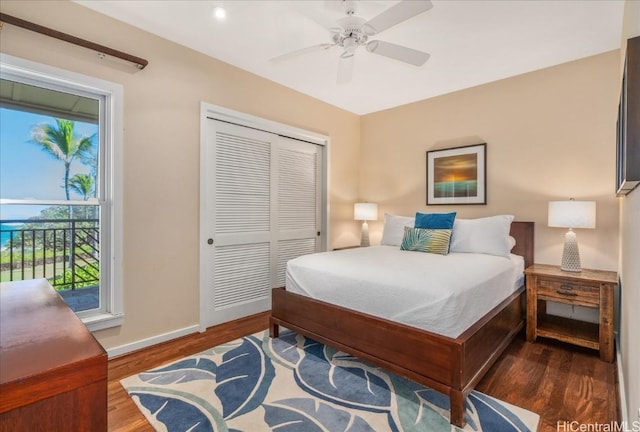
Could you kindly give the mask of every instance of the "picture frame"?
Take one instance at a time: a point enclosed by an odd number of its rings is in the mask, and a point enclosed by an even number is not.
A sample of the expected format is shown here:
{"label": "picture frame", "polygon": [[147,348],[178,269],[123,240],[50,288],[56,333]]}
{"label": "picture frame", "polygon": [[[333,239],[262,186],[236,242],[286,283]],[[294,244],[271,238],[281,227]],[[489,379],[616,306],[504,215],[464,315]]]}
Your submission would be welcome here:
{"label": "picture frame", "polygon": [[487,204],[486,177],[486,143],[471,145],[431,151],[426,151],[426,169],[427,205]]}

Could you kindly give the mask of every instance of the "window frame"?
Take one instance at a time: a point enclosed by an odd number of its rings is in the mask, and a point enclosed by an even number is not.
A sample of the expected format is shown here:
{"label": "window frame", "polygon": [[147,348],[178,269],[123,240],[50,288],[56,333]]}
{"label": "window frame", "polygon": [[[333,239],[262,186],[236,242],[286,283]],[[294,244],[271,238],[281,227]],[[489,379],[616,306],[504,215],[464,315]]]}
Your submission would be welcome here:
{"label": "window frame", "polygon": [[[100,308],[76,313],[92,332],[93,331],[121,325],[124,317],[123,302],[123,238],[122,195],[123,85],[4,54],[0,52],[0,77],[11,80],[76,94],[87,95],[100,101],[99,133],[102,138],[99,147],[99,157],[100,183],[97,190],[98,200],[92,199],[81,204],[99,205],[101,222],[101,262]],[[53,201],[0,199],[0,204],[20,203],[25,204],[53,203]],[[77,205],[74,201],[64,201],[64,204]]]}

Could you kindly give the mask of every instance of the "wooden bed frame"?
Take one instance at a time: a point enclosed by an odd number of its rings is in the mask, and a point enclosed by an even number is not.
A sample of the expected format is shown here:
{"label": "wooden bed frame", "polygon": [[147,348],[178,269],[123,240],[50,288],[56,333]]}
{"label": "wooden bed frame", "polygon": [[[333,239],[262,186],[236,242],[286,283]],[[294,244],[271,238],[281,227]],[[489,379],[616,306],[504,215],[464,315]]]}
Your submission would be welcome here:
{"label": "wooden bed frame", "polygon": [[[283,288],[274,288],[272,294],[272,310],[270,318],[270,337],[279,337],[279,325],[387,369],[448,395],[450,399],[450,422],[459,427],[464,427],[464,401],[469,393],[503,352],[523,326],[524,285],[517,291],[480,319],[457,338],[451,338],[381,318],[288,292]],[[517,241],[513,253],[525,257],[525,268],[533,263],[534,237],[534,222],[512,222],[511,234]]]}

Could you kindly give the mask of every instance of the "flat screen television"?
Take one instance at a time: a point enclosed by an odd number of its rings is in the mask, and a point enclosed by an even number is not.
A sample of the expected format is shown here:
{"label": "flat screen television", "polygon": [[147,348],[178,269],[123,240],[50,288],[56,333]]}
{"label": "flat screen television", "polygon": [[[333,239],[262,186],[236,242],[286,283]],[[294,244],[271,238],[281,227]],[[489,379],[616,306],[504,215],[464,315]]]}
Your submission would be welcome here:
{"label": "flat screen television", "polygon": [[616,184],[616,195],[625,196],[640,184],[640,36],[627,40],[626,60],[623,74],[617,126],[617,161]]}

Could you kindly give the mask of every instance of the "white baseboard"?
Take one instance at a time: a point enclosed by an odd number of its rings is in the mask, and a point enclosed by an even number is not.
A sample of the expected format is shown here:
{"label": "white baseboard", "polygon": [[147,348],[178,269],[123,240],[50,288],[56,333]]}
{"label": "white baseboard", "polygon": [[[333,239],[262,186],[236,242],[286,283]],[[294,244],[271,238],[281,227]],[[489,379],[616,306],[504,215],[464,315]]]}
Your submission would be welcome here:
{"label": "white baseboard", "polygon": [[201,326],[197,325],[192,325],[194,326],[187,327],[141,340],[112,348],[106,350],[109,359],[151,346],[187,335],[199,332]]}

